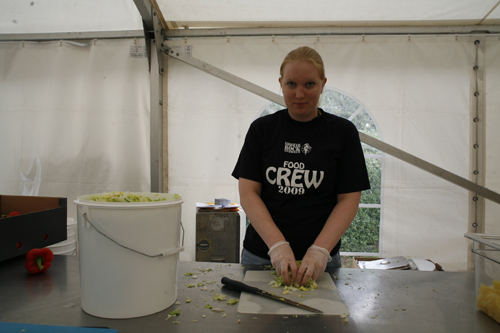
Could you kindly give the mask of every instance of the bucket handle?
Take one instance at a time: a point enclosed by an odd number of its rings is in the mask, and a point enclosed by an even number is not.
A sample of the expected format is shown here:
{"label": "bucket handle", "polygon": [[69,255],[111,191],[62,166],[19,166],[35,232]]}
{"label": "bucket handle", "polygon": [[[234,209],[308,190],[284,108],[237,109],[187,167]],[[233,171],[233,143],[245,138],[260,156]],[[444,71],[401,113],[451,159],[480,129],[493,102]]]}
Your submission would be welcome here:
{"label": "bucket handle", "polygon": [[164,257],[179,253],[180,252],[184,250],[184,236],[185,232],[182,223],[182,221],[180,221],[180,225],[183,233],[182,238],[182,246],[180,247],[175,248],[163,251],[159,254],[155,255],[149,255],[138,251],[123,245],[114,240],[105,234],[93,225],[93,223],[88,219],[86,211],[83,215],[83,217],[97,232],[103,236],[121,247],[134,252],[150,258],[159,257]]}

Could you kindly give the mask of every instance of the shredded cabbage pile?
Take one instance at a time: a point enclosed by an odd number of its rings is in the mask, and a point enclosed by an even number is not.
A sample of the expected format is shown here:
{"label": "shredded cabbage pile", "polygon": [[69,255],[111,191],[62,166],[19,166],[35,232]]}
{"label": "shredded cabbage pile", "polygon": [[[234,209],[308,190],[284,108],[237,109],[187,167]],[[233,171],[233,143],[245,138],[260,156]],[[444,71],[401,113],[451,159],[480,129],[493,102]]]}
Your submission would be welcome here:
{"label": "shredded cabbage pile", "polygon": [[[125,192],[113,191],[113,192],[91,195],[89,200],[93,201],[106,202],[142,202],[163,201],[168,200],[164,197],[154,199],[134,193],[129,192]],[[178,194],[174,194],[172,199],[180,199],[180,196]],[[156,194],[157,197],[160,194]]]}
{"label": "shredded cabbage pile", "polygon": [[[289,272],[290,280],[291,281],[290,285],[286,285],[282,276],[278,277],[277,277],[273,280],[269,282],[269,285],[275,288],[278,288],[283,286],[284,288],[285,293],[288,291],[308,291],[312,290],[317,289],[319,288],[318,284],[313,280],[311,279],[307,282],[305,286],[301,286],[297,284],[296,285],[291,277],[291,272]],[[299,268],[301,263],[301,261],[296,261],[297,265],[297,268]],[[273,272],[273,276],[277,273]]]}
{"label": "shredded cabbage pile", "polygon": [[313,280],[311,279],[307,282],[305,286],[301,286],[294,283],[293,279],[290,278],[291,282],[291,284],[290,285],[286,285],[283,279],[283,277],[279,276],[281,277],[276,277],[276,280],[268,282],[270,283],[268,284],[275,288],[282,287],[284,287],[284,291],[308,291],[312,290],[317,289],[319,288],[318,284]]}

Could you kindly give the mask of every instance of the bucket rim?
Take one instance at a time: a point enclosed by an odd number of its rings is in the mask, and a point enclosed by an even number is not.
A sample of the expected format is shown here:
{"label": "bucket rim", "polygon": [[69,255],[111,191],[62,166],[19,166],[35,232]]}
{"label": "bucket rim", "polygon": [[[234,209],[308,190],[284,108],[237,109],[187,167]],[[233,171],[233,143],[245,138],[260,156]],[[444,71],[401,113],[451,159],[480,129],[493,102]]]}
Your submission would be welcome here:
{"label": "bucket rim", "polygon": [[77,199],[73,201],[77,205],[93,207],[98,208],[104,208],[119,209],[124,208],[129,209],[149,207],[162,207],[176,205],[181,204],[185,201],[181,198],[177,199],[172,199],[173,194],[165,193],[143,192],[129,192],[132,194],[150,197],[166,198],[168,200],[162,201],[131,202],[105,202],[95,201],[89,200],[90,196],[95,195],[101,195],[102,193],[82,195],[77,197]]}

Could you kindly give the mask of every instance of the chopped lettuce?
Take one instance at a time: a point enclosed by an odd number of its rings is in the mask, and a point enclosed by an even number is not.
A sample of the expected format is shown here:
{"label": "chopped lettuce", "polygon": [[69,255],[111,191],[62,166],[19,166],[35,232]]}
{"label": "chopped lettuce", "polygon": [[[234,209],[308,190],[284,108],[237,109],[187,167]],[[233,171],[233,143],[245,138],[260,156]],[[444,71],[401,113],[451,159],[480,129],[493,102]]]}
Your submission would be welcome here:
{"label": "chopped lettuce", "polygon": [[180,309],[177,309],[169,313],[171,316],[180,316]]}
{"label": "chopped lettuce", "polygon": [[[136,193],[128,192],[113,191],[113,192],[98,194],[91,195],[89,201],[108,202],[146,202],[161,201],[165,201],[168,199],[164,197],[159,197],[159,193],[155,195],[159,198],[152,199],[149,197],[141,195]],[[177,194],[173,194],[171,200],[175,200],[182,198]]]}
{"label": "chopped lettuce", "polygon": [[213,299],[217,301],[224,301],[226,299],[225,296],[226,295],[217,294],[213,296]]}
{"label": "chopped lettuce", "polygon": [[[319,288],[318,284],[313,280],[311,279],[307,282],[305,286],[300,286],[296,285],[291,277],[291,271],[290,273],[289,271],[291,284],[288,286],[286,285],[282,276],[274,278],[276,279],[271,281],[270,280],[269,285],[275,288],[278,288],[284,286],[284,290],[286,291],[290,290],[293,291],[297,291],[299,290],[304,291],[308,291],[312,290],[317,289]],[[301,261],[296,261],[297,265],[297,268],[299,268],[301,263]]]}

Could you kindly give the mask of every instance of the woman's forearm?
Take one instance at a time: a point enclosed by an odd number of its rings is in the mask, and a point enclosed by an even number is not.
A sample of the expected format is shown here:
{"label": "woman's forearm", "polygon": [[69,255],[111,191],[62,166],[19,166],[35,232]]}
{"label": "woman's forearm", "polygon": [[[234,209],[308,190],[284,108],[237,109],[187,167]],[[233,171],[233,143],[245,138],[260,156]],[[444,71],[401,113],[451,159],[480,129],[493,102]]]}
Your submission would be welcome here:
{"label": "woman's forearm", "polygon": [[329,252],[333,249],[354,219],[357,213],[361,196],[361,192],[355,192],[351,193],[343,194],[338,195],[338,201],[321,232],[315,240],[314,245],[326,248]]}
{"label": "woman's forearm", "polygon": [[260,236],[269,248],[278,241],[285,241],[284,236],[274,222],[268,210],[260,196],[261,184],[244,178],[239,178],[239,191],[241,204],[250,222]]}

